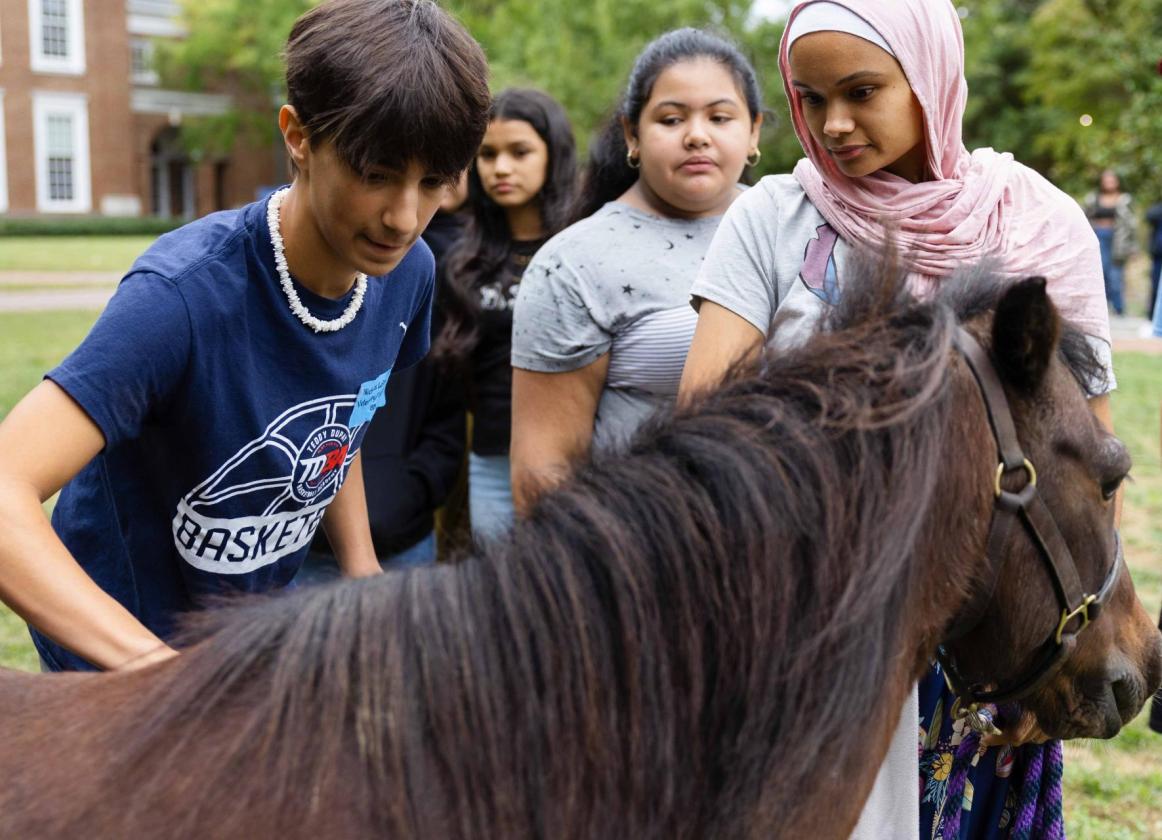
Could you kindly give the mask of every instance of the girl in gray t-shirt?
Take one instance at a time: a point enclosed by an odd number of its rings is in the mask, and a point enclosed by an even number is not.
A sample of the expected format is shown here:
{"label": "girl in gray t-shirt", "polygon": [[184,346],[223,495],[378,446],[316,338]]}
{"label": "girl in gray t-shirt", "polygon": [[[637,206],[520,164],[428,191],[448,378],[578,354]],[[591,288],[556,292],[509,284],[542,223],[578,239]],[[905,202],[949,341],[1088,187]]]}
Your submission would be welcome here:
{"label": "girl in gray t-shirt", "polygon": [[627,439],[653,410],[674,400],[696,318],[688,303],[689,290],[723,212],[739,194],[738,182],[747,164],[757,164],[762,105],[754,71],[734,45],[691,28],[665,34],[646,47],[632,70],[624,101],[592,149],[579,216],[588,216],[547,242],[525,272],[513,316],[512,491],[518,511],[527,508],[538,489],[566,475],[570,461],[594,447],[607,448]]}

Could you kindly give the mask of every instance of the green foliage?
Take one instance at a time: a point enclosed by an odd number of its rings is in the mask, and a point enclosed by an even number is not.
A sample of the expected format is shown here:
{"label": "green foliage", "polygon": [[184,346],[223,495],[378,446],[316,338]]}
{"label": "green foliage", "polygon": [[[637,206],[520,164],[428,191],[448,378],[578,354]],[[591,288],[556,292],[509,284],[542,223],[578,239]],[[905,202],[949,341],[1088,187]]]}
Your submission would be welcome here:
{"label": "green foliage", "polygon": [[278,105],[284,100],[282,50],[294,20],[319,0],[182,0],[182,20],[189,33],[182,41],[157,41],[154,63],[165,86],[198,91],[225,91],[234,95],[238,107],[222,116],[188,118],[183,124],[182,141],[193,154],[218,155],[226,153],[239,137],[252,142],[269,143]]}
{"label": "green foliage", "polygon": [[[1071,193],[1080,194],[1091,188],[1100,169],[1110,165],[1123,174],[1127,188],[1144,203],[1162,198],[1162,149],[1156,139],[1162,135],[1162,79],[1156,68],[1162,56],[1162,0],[965,0],[958,5],[965,11],[966,67],[970,93],[964,134],[968,146],[984,145],[1011,152]],[[1091,125],[1082,125],[1083,114],[1093,119]]]}
{"label": "green foliage", "polygon": [[[1064,187],[1078,193],[1094,185],[1099,169],[1110,165],[1123,175],[1126,188],[1147,202],[1162,198],[1162,182],[1158,177],[1162,162],[1158,139],[1162,134],[1162,79],[1156,66],[1162,57],[1162,0],[1045,0],[1031,19],[1036,41],[1026,80],[1027,89],[1041,107],[1036,147],[1053,161],[1047,174]],[[1084,128],[1079,121],[1083,113],[1092,116],[1093,124]]]}
{"label": "green foliage", "polygon": [[[582,148],[617,102],[636,54],[651,38],[679,26],[701,26],[732,37],[757,66],[769,109],[762,171],[785,171],[802,154],[791,130],[777,67],[777,53],[782,23],[750,20],[753,0],[675,0],[661,5],[653,0],[596,0],[590,3],[572,3],[565,0],[450,0],[448,6],[483,45],[491,66],[493,91],[517,84],[543,88],[566,106]],[[192,152],[209,155],[225,153],[239,136],[267,143],[274,123],[276,105],[284,98],[281,50],[294,19],[313,4],[312,0],[183,0],[183,17],[190,34],[185,40],[158,44],[156,64],[165,85],[195,90],[227,90],[247,104],[223,116],[188,119],[183,125],[183,141]]]}
{"label": "green foliage", "polygon": [[590,133],[615,103],[635,56],[650,39],[665,31],[682,26],[710,27],[728,32],[740,30],[751,3],[734,0],[672,0],[666,4],[648,0],[596,0],[590,3],[573,3],[562,0],[509,0],[500,4],[491,0],[453,0],[450,7],[486,49],[493,75],[491,82],[495,90],[512,85],[535,85],[550,93],[565,105],[581,137]]}
{"label": "green foliage", "polygon": [[[1162,198],[1162,142],[1162,80],[1155,68],[1162,55],[1162,0],[957,0],[964,20],[969,98],[965,124],[965,144],[1009,151],[1074,194],[1084,192],[1104,165],[1117,167],[1142,203]],[[752,20],[753,0],[593,0],[584,4],[553,0],[448,0],[448,4],[485,48],[491,64],[493,90],[516,84],[539,86],[559,99],[569,112],[582,147],[617,100],[635,55],[648,40],[671,28],[685,25],[709,27],[733,37],[757,66],[769,111],[763,142],[762,172],[788,171],[802,154],[791,128],[776,62],[782,23]],[[227,116],[187,120],[182,133],[192,151],[211,154],[224,152],[240,133],[268,143],[281,94],[281,49],[294,19],[317,0],[182,0],[189,37],[182,42],[158,45],[158,66],[165,83],[197,90],[222,89],[234,92],[243,105]],[[1086,128],[1079,121],[1085,113],[1094,121]]]}
{"label": "green foliage", "polygon": [[183,224],[185,220],[151,216],[135,217],[101,217],[97,216],[75,217],[14,217],[0,216],[0,237],[97,236],[156,236],[170,231]]}
{"label": "green foliage", "polygon": [[963,21],[965,44],[965,61],[969,92],[964,123],[964,141],[969,148],[985,146],[1012,152],[1024,163],[1041,170],[1049,161],[1035,159],[1031,146],[1037,123],[1028,117],[1032,108],[1023,85],[1025,71],[1030,60],[1032,41],[1029,31],[1029,18],[1036,2],[1015,3],[992,0],[977,0],[962,4],[967,15]]}

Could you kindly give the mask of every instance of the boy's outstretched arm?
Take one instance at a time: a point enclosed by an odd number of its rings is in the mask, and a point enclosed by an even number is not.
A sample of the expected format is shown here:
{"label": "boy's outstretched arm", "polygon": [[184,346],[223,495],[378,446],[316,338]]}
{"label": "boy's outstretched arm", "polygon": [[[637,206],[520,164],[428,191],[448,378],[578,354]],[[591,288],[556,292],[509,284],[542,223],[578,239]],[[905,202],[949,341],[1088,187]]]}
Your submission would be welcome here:
{"label": "boy's outstretched arm", "polygon": [[0,425],[0,534],[0,599],[38,630],[99,667],[107,669],[136,668],[176,654],[90,578],[65,547],[52,528],[41,506],[103,449],[105,442],[99,427],[58,385],[45,380],[19,402]]}

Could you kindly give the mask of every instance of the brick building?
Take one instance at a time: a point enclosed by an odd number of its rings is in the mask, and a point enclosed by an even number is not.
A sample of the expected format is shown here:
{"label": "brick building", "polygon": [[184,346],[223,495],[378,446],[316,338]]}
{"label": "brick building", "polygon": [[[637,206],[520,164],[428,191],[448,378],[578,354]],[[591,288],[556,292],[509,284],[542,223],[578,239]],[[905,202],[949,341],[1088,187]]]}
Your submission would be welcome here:
{"label": "brick building", "polygon": [[190,218],[252,201],[261,188],[285,181],[284,166],[272,127],[272,143],[264,149],[238,145],[228,157],[193,161],[180,144],[183,119],[225,112],[232,104],[229,95],[161,89],[149,63],[154,39],[181,37],[176,0],[0,0],[0,214],[25,216],[67,214],[121,216],[159,215]]}

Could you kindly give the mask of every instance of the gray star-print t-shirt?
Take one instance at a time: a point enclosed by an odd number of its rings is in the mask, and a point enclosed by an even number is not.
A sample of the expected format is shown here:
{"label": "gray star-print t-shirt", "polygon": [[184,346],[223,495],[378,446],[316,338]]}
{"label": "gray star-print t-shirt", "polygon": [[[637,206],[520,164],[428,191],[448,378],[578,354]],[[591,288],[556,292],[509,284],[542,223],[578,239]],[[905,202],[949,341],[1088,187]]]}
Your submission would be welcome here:
{"label": "gray star-print t-shirt", "polygon": [[609,369],[595,417],[593,448],[601,450],[625,441],[654,410],[673,403],[697,318],[689,304],[690,288],[722,216],[685,220],[658,217],[620,202],[609,202],[591,216],[562,231],[539,250],[524,273],[514,312],[512,343],[512,367],[548,373],[575,371],[610,353]]}

